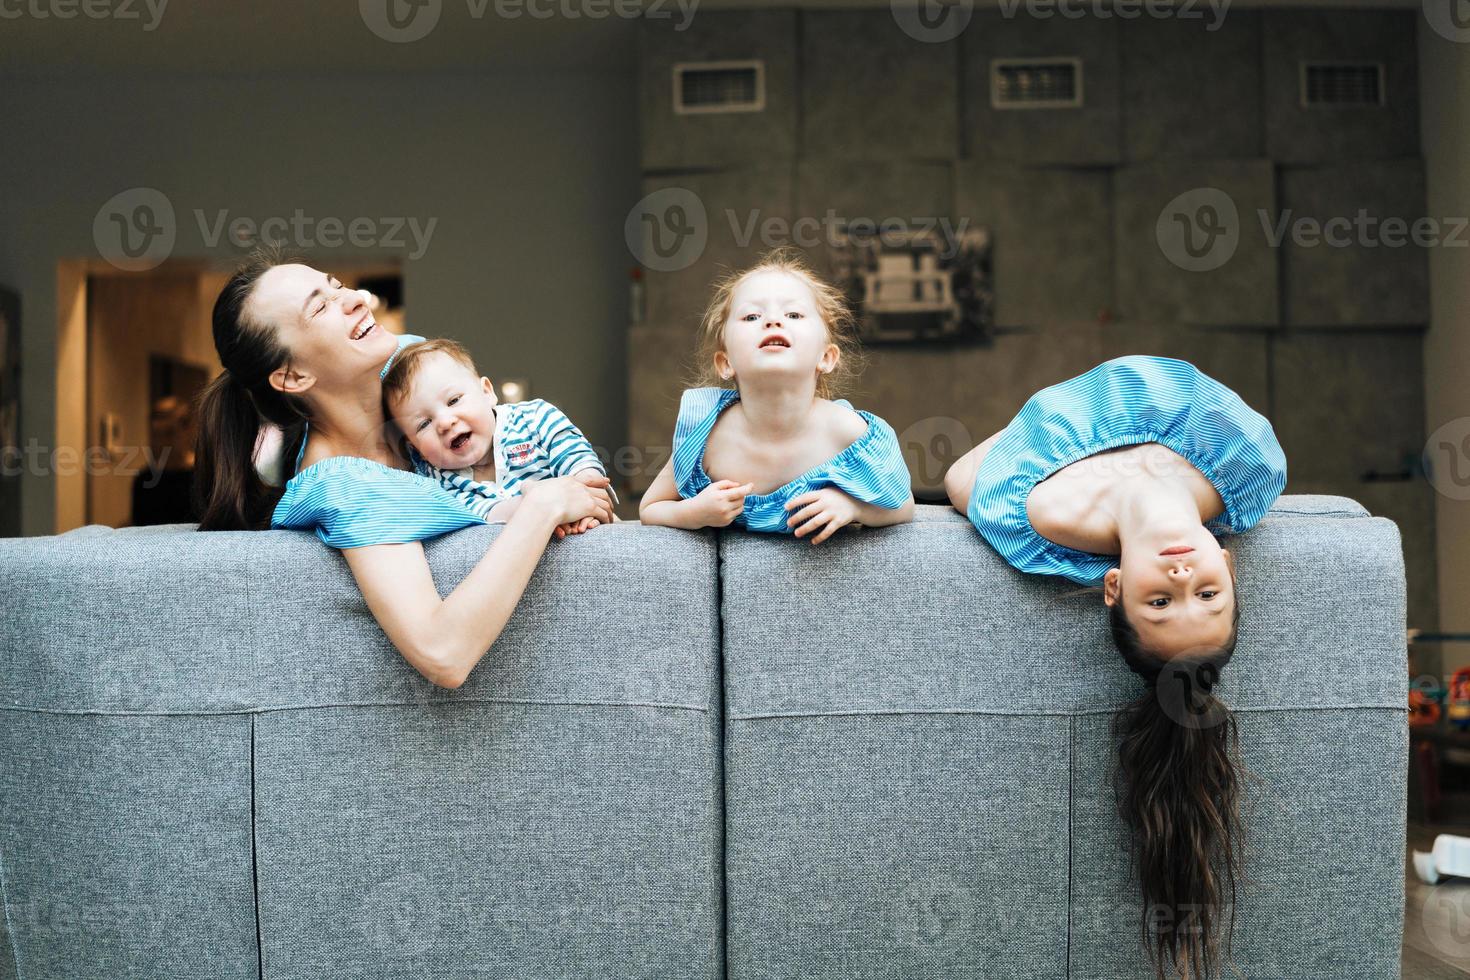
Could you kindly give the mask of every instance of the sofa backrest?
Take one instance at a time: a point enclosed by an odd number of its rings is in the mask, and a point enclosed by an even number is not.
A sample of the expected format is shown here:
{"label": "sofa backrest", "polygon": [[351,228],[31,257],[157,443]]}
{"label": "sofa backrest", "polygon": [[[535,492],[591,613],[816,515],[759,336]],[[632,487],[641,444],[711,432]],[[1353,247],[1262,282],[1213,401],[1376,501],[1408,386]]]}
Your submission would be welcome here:
{"label": "sofa backrest", "polygon": [[[1111,645],[1099,595],[1011,570],[952,510],[923,507],[912,525],[854,533],[836,549],[729,534],[721,542],[726,708],[727,952],[731,976],[1025,978],[1152,976],[1137,938],[1142,914],[1113,790],[1111,717],[1144,690]],[[1284,497],[1254,531],[1233,538],[1242,607],[1238,646],[1215,692],[1237,714],[1243,762],[1256,776],[1244,793],[1247,884],[1239,889],[1234,955],[1245,976],[1396,978],[1403,909],[1402,876],[1407,690],[1402,559],[1396,527],[1340,497]]]}
{"label": "sofa backrest", "polygon": [[[342,557],[307,534],[88,529],[56,538],[0,541],[0,778],[0,845],[5,903],[21,978],[216,977],[639,975],[718,976],[721,967],[720,754],[716,548],[714,537],[630,525],[605,528],[551,547],[505,634],[461,689],[436,689],[405,664],[370,617]],[[469,571],[499,532],[479,527],[428,544],[434,579],[446,593]]]}

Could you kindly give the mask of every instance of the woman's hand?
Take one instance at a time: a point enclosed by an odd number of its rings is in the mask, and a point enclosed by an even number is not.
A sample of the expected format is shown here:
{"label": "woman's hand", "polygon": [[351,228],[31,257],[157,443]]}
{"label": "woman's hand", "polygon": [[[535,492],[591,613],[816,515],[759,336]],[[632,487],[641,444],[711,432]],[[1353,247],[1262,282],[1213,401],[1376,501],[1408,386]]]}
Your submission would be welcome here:
{"label": "woman's hand", "polygon": [[811,545],[819,544],[831,537],[837,530],[856,521],[859,515],[858,502],[844,492],[831,487],[827,487],[800,495],[784,505],[787,512],[800,507],[787,521],[788,526],[794,528],[794,535],[799,538],[821,529],[811,540]]}
{"label": "woman's hand", "polygon": [[607,489],[611,482],[606,476],[594,471],[583,471],[575,476],[535,481],[526,484],[522,496],[523,502],[518,514],[530,509],[541,516],[549,519],[557,532],[557,538],[565,537],[565,525],[581,525],[588,517],[603,523],[612,523],[612,505]]}

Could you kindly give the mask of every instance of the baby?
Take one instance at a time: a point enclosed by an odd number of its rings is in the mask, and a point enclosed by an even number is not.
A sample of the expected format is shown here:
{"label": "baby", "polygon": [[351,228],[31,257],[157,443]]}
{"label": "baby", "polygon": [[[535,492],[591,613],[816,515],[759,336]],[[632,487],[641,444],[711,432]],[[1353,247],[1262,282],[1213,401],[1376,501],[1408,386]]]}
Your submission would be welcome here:
{"label": "baby", "polygon": [[700,362],[708,385],[684,391],[673,439],[673,456],[642,499],[639,513],[643,523],[694,529],[734,524],[747,530],[790,534],[818,545],[848,524],[879,526],[910,521],[914,507],[910,478],[895,432],[884,420],[832,398],[835,382],[857,357],[853,318],[838,290],[816,277],[797,256],[779,252],[719,284],[703,321]]}
{"label": "baby", "polygon": [[[498,405],[492,382],[480,375],[466,349],[452,340],[439,339],[406,345],[382,381],[384,415],[395,423],[412,448],[417,472],[436,480],[489,523],[506,522],[519,504],[522,483],[548,478],[606,473],[587,439],[558,408],[540,399]],[[558,537],[584,532],[600,523],[593,517],[558,528]]]}

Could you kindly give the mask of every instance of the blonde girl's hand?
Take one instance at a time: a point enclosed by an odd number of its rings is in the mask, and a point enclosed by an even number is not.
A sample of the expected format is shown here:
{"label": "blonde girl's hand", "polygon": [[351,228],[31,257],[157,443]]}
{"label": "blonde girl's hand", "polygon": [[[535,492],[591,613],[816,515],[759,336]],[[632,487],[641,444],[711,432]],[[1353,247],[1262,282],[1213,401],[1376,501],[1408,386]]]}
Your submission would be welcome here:
{"label": "blonde girl's hand", "polygon": [[753,489],[753,484],[740,484],[732,480],[721,480],[712,483],[693,498],[694,509],[698,514],[702,525],[709,527],[725,527],[732,523],[743,511],[745,498]]}
{"label": "blonde girl's hand", "polygon": [[795,528],[794,535],[799,538],[821,529],[811,540],[812,545],[820,544],[832,536],[837,530],[854,522],[858,515],[858,506],[853,498],[839,490],[828,487],[806,493],[795,497],[784,506],[787,511],[800,508],[786,520],[789,527]]}

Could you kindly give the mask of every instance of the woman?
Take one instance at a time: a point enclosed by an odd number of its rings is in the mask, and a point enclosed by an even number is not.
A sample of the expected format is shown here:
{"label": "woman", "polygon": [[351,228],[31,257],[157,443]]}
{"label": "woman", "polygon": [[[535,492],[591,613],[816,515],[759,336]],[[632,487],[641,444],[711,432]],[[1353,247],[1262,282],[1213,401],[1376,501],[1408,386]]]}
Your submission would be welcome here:
{"label": "woman", "polygon": [[[399,451],[381,407],[381,376],[400,346],[398,339],[377,325],[361,295],[323,272],[265,253],[256,256],[226,283],[213,309],[213,336],[224,370],[202,394],[197,452],[196,496],[201,531],[283,527],[314,530],[323,541],[341,550],[372,614],[396,648],[420,674],[441,687],[458,688],[505,627],[548,542],[561,525],[591,517],[606,523],[612,520],[607,477],[589,471],[576,477],[541,481],[526,489],[522,504],[476,566],[446,599],[437,594],[421,540],[484,522],[431,480],[415,474]],[[290,432],[284,458],[297,464],[284,490],[264,484],[252,462],[264,419]]]}
{"label": "woman", "polygon": [[1124,356],[1034,395],[1007,427],[955,463],[945,478],[950,501],[1014,568],[1100,587],[1113,639],[1127,666],[1144,681],[1148,689],[1115,718],[1122,786],[1121,815],[1132,831],[1135,867],[1144,896],[1143,933],[1160,980],[1167,960],[1190,978],[1211,974],[1219,956],[1218,933],[1223,902],[1230,903],[1232,925],[1237,859],[1239,775],[1235,719],[1210,691],[1234,651],[1239,610],[1232,557],[1213,532],[1244,532],[1260,520],[1286,484],[1286,460],[1269,423],[1230,390],[1181,360]]}

